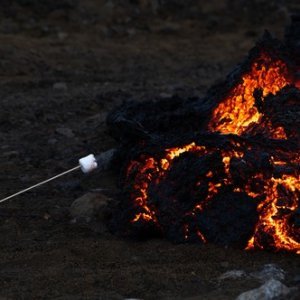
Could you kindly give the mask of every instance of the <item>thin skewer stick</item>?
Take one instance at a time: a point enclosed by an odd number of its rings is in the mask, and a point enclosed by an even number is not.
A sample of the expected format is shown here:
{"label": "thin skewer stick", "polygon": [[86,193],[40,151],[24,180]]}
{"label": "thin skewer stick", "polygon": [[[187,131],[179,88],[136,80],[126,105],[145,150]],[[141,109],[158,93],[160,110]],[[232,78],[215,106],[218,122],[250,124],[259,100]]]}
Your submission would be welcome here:
{"label": "thin skewer stick", "polygon": [[86,156],[79,159],[79,165],[73,168],[63,172],[48,179],[38,183],[32,186],[22,190],[16,193],[4,198],[0,200],[0,204],[8,200],[26,192],[30,190],[45,184],[53,180],[79,169],[81,169],[83,173],[89,173],[95,169],[98,168],[101,170],[106,170],[109,166],[116,151],[115,149],[111,149],[104,152],[101,153],[101,154],[96,157],[92,154]]}
{"label": "thin skewer stick", "polygon": [[73,168],[63,172],[48,179],[38,183],[32,186],[22,190],[16,193],[4,198],[0,200],[0,203],[2,203],[8,200],[26,192],[40,186],[58,178],[72,172],[81,168],[81,166],[79,165]]}

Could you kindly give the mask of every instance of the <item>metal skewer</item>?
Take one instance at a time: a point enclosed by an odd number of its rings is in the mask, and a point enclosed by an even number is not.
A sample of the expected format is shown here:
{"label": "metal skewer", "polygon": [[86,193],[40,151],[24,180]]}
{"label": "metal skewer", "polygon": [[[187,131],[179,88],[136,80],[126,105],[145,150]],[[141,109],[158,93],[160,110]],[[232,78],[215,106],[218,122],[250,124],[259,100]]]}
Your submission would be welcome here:
{"label": "metal skewer", "polygon": [[72,172],[81,168],[81,166],[79,165],[73,168],[63,172],[48,179],[38,183],[34,185],[20,191],[16,193],[4,198],[0,200],[0,203],[2,203],[8,200],[26,192],[40,186],[45,184],[67,174]]}
{"label": "metal skewer", "polygon": [[[0,203],[2,203],[17,196],[35,188],[45,184],[49,182],[79,169],[81,169],[83,173],[88,173],[92,171],[98,167],[98,165],[96,157],[92,154],[89,155],[84,157],[80,159],[79,160],[79,164],[75,167],[63,172],[48,179],[40,182],[34,185],[20,191],[4,198],[0,200]],[[111,150],[107,152],[108,154],[109,152],[112,157],[113,153],[112,150]],[[98,157],[101,158],[101,155]]]}

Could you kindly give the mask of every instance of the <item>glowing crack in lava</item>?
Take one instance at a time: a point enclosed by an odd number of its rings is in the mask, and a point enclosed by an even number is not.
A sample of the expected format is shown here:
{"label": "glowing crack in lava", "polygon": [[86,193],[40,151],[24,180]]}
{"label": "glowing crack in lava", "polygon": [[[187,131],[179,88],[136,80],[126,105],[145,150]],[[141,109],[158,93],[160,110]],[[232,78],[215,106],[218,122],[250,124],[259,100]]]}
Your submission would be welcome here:
{"label": "glowing crack in lava", "polygon": [[148,195],[147,191],[150,183],[153,181],[158,184],[160,180],[165,174],[171,166],[173,160],[178,157],[182,154],[189,151],[204,154],[205,152],[205,147],[201,146],[197,146],[194,142],[190,144],[180,148],[166,149],[165,156],[158,161],[151,157],[147,158],[141,163],[137,161],[132,161],[127,170],[129,176],[132,171],[137,172],[134,188],[135,191],[134,202],[137,207],[141,208],[141,212],[137,213],[132,221],[132,222],[136,222],[142,219],[145,221],[149,221],[157,223],[157,220],[155,216],[155,211],[150,209],[147,203],[148,199]]}
{"label": "glowing crack in lava", "polygon": [[300,196],[300,177],[284,175],[282,178],[272,178],[266,182],[264,189],[264,193],[266,196],[265,200],[258,205],[259,216],[259,220],[256,226],[254,236],[249,240],[248,249],[255,248],[264,248],[264,246],[260,244],[260,232],[270,236],[274,245],[278,249],[294,251],[300,255],[300,231],[296,232],[296,228],[292,228],[289,224],[290,212],[296,211],[298,204],[298,200]]}
{"label": "glowing crack in lava", "polygon": [[[166,229],[161,223],[163,217],[160,208],[162,201],[170,202],[169,211],[175,214],[181,212],[181,221],[176,226],[183,236],[183,240],[189,241],[196,238],[201,242],[210,242],[209,231],[203,227],[202,218],[207,218],[206,212],[215,200],[225,191],[230,195],[228,199],[237,199],[241,197],[254,203],[257,216],[254,226],[246,236],[245,249],[270,249],[276,251],[283,250],[290,251],[300,254],[300,229],[291,220],[299,207],[300,187],[299,167],[300,157],[297,153],[278,154],[278,157],[267,155],[264,164],[268,166],[268,171],[259,170],[249,158],[256,151],[251,144],[237,142],[231,139],[232,146],[230,150],[203,143],[195,142],[166,149],[153,156],[149,154],[142,154],[138,158],[131,160],[127,168],[125,181],[131,188],[129,196],[134,209],[130,223],[134,226],[136,224],[150,224],[163,234]],[[264,114],[257,105],[255,95],[256,90],[261,90],[262,100],[271,95],[275,95],[284,88],[290,85],[298,87],[293,81],[285,62],[278,57],[270,55],[266,51],[261,51],[249,68],[243,74],[239,82],[228,92],[226,97],[215,107],[207,127],[209,131],[224,135],[242,137],[252,131],[248,131],[255,126],[264,127],[267,139],[276,140],[288,140],[288,135],[282,126],[273,126],[271,119],[264,120]],[[193,161],[194,157],[203,161],[208,164],[213,159],[220,162],[214,167],[199,171],[198,178],[193,186],[187,187],[189,193],[193,194],[193,199],[199,199],[188,205],[172,194],[172,189],[178,179],[172,175],[172,169],[179,165],[181,160],[185,157]],[[252,170],[251,176],[245,180],[240,181],[238,172],[234,169],[241,165]],[[170,186],[167,190],[167,194],[161,191],[159,187],[167,182]],[[284,168],[289,169],[293,168],[293,172],[282,171],[275,175],[275,170]],[[187,168],[183,168],[182,173],[191,171]],[[169,222],[177,223],[170,216]],[[184,220],[193,220],[192,224]],[[159,201],[154,200],[158,197]]]}
{"label": "glowing crack in lava", "polygon": [[[255,105],[254,91],[257,89],[262,89],[263,95],[265,97],[271,93],[275,94],[288,84],[290,83],[288,77],[288,69],[284,62],[278,59],[276,60],[273,59],[264,52],[259,59],[252,64],[250,72],[244,74],[240,83],[232,90],[224,101],[220,103],[213,113],[213,116],[209,125],[209,129],[213,131],[218,131],[224,134],[230,134],[230,133],[239,135],[245,132],[251,123],[259,123],[263,115],[258,110]],[[281,127],[272,130],[274,134],[273,138],[287,138],[283,128]]]}

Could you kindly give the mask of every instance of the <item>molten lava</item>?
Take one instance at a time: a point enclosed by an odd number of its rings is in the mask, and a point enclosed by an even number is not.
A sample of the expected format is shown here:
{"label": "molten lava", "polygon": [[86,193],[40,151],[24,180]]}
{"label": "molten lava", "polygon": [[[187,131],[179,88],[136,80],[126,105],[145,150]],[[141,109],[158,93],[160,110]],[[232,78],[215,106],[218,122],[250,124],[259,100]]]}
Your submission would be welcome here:
{"label": "molten lava", "polygon": [[256,226],[253,237],[249,240],[248,249],[255,248],[259,248],[263,249],[265,246],[260,244],[261,231],[266,235],[269,235],[272,240],[273,247],[274,247],[278,250],[283,250],[294,251],[300,255],[300,234],[299,229],[294,228],[290,225],[289,220],[293,212],[297,209],[300,195],[300,176],[293,176],[283,175],[282,178],[272,178],[265,181],[264,189],[265,199],[258,207],[259,216],[259,220]]}
{"label": "molten lava", "polygon": [[[280,117],[281,110],[276,109],[273,117],[263,108],[284,89],[292,86],[294,94],[299,92],[299,80],[294,75],[283,58],[265,49],[261,50],[246,68],[237,82],[215,106],[205,129],[209,133],[214,137],[216,142],[197,140],[156,151],[140,154],[130,161],[126,169],[124,184],[127,188],[130,205],[130,226],[137,227],[149,226],[161,234],[172,238],[175,234],[181,235],[183,241],[213,242],[241,246],[247,249],[265,249],[290,251],[300,254],[300,227],[294,222],[295,214],[299,214],[300,182],[299,129],[287,129]],[[235,213],[245,220],[245,224],[235,225],[235,221],[231,219]],[[234,226],[245,227],[238,237],[234,235]],[[224,227],[229,240],[224,242],[220,231]],[[226,226],[218,218],[224,214],[228,214]],[[292,145],[288,151],[280,145]],[[293,99],[286,103],[292,105],[298,101]],[[186,180],[187,176],[192,179]]]}
{"label": "molten lava", "polygon": [[173,160],[178,157],[182,154],[186,152],[196,152],[201,154],[205,154],[205,147],[201,146],[197,146],[194,142],[192,143],[180,148],[174,148],[166,150],[163,158],[158,161],[151,157],[145,159],[141,162],[136,161],[132,161],[129,166],[127,172],[129,176],[133,172],[137,173],[135,180],[134,191],[134,202],[136,206],[140,210],[135,216],[131,222],[136,222],[140,220],[149,221],[157,223],[157,220],[155,216],[155,209],[151,209],[148,204],[148,189],[151,182],[158,184],[160,180],[168,170],[171,165]]}
{"label": "molten lava", "polygon": [[[260,57],[251,65],[251,70],[242,77],[241,82],[232,90],[224,101],[220,103],[213,113],[213,115],[208,128],[213,131],[218,131],[224,134],[231,134],[229,133],[240,135],[246,131],[250,124],[260,122],[263,114],[259,112],[255,105],[254,93],[256,89],[261,89],[264,97],[270,94],[275,94],[280,90],[290,83],[288,76],[288,70],[286,64],[282,61],[272,59],[267,53],[262,53]],[[285,139],[286,136],[283,128],[273,128],[271,124],[270,127],[274,138]]]}

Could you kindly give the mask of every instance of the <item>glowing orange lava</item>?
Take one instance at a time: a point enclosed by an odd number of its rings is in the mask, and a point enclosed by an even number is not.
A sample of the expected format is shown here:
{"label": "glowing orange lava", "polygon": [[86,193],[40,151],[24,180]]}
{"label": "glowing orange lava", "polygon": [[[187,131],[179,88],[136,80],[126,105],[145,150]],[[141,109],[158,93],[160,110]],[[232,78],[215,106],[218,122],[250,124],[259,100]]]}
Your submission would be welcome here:
{"label": "glowing orange lava", "polygon": [[[267,235],[270,235],[272,239],[272,246],[277,250],[282,250],[293,251],[300,254],[300,233],[298,228],[298,230],[289,224],[289,219],[298,206],[298,200],[300,196],[300,176],[295,176],[285,175],[281,178],[272,178],[268,180],[265,180],[264,192],[266,199],[258,205],[259,219],[253,236],[248,243],[248,249],[255,248],[264,248],[264,246],[260,244],[259,240],[262,232]],[[280,191],[280,187],[284,187],[284,193]],[[297,238],[297,234],[292,234],[298,231],[298,241]]]}
{"label": "glowing orange lava", "polygon": [[[282,60],[273,58],[263,51],[258,58],[252,64],[250,70],[243,75],[239,83],[229,92],[227,97],[215,108],[208,126],[210,131],[225,134],[241,135],[246,132],[250,125],[254,123],[267,127],[270,138],[286,140],[287,136],[283,127],[274,127],[270,120],[260,124],[263,116],[256,106],[254,94],[257,89],[261,89],[263,99],[270,94],[274,95],[283,88],[291,83],[287,66]],[[233,193],[245,193],[253,199],[261,199],[257,207],[258,221],[246,249],[256,248],[265,250],[265,244],[261,243],[262,236],[269,236],[269,245],[272,249],[292,251],[300,254],[300,229],[292,226],[290,220],[293,213],[298,207],[300,192],[300,176],[295,174],[284,174],[271,178],[261,173],[257,173],[250,178],[245,186],[238,186],[233,188]],[[220,153],[223,165],[224,178],[217,180],[213,179],[215,170],[208,171],[205,176],[208,182],[206,198],[195,205],[186,215],[192,217],[201,213],[209,202],[219,192],[222,187],[232,185],[231,162],[233,158],[243,160],[245,150],[245,146],[238,144],[233,145],[233,150],[212,149],[193,143],[183,146],[166,149],[157,157],[152,157],[145,155],[141,156],[136,160],[132,160],[127,169],[127,179],[134,182],[131,196],[136,212],[131,222],[147,222],[159,226],[156,208],[149,203],[149,187],[160,183],[172,166],[175,159],[187,152],[192,152],[200,157],[216,151]],[[299,165],[300,159],[299,155],[293,154],[289,160],[271,158],[272,167],[284,167],[290,164]],[[187,224],[183,224],[182,231],[185,240],[188,240],[191,230]],[[196,228],[196,234],[201,242],[206,242],[206,236],[202,233],[201,228]],[[264,188],[257,192],[257,182]],[[200,186],[202,183],[200,179],[195,186]]]}
{"label": "glowing orange lava", "polygon": [[[240,135],[244,133],[251,123],[259,123],[262,117],[255,105],[254,91],[261,88],[264,98],[269,94],[275,94],[289,83],[287,66],[280,60],[275,60],[266,54],[261,54],[261,57],[254,62],[251,67],[251,70],[243,76],[240,83],[230,92],[226,99],[219,104],[214,111],[212,118],[209,124],[209,129],[212,131],[218,131],[224,134],[235,134]],[[285,137],[284,128],[275,130],[274,138],[278,137],[279,138]]]}
{"label": "glowing orange lava", "polygon": [[128,176],[134,169],[137,174],[135,178],[134,193],[133,192],[134,201],[135,205],[140,208],[141,212],[137,213],[131,222],[136,222],[141,219],[147,222],[151,221],[157,224],[157,220],[155,216],[155,211],[149,207],[148,202],[148,188],[150,183],[154,180],[157,185],[162,177],[163,178],[165,173],[169,168],[173,160],[177,157],[186,152],[197,152],[203,154],[205,153],[205,147],[201,146],[197,146],[194,142],[185,146],[176,148],[166,149],[165,152],[164,157],[159,160],[155,160],[155,158],[151,157],[146,159],[142,162],[136,161],[131,161],[127,171]]}

